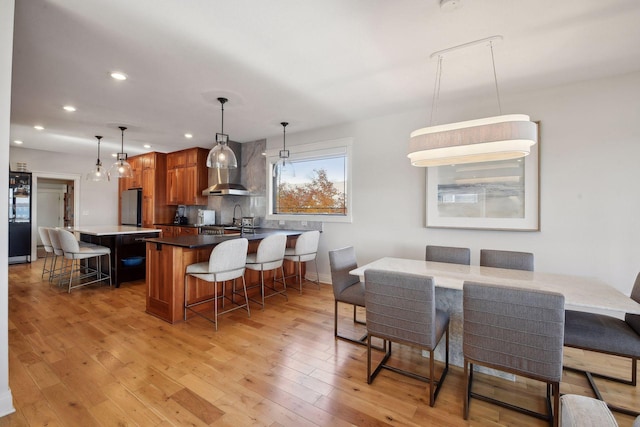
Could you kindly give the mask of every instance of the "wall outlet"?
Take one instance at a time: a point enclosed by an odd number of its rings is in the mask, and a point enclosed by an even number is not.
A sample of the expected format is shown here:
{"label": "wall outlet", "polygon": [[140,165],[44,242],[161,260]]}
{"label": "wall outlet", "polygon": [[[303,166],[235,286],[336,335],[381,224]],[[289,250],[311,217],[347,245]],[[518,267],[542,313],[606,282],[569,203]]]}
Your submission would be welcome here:
{"label": "wall outlet", "polygon": [[280,220],[279,223],[279,225],[285,225],[285,221],[284,220]]}
{"label": "wall outlet", "polygon": [[308,223],[307,221],[301,221],[301,226],[305,227],[309,224]]}

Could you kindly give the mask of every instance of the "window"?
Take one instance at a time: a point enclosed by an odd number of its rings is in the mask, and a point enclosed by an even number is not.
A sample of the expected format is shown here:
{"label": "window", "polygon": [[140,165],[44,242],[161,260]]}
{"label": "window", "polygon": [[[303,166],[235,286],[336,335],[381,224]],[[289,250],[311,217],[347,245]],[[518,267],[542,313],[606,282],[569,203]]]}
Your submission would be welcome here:
{"label": "window", "polygon": [[290,155],[289,159],[293,167],[294,174],[289,171],[273,176],[274,167],[279,160],[279,149],[271,150],[267,155],[268,210],[267,219],[274,220],[302,220],[336,222],[351,222],[351,181],[350,174],[351,166],[350,162],[352,139],[343,139],[289,147]]}

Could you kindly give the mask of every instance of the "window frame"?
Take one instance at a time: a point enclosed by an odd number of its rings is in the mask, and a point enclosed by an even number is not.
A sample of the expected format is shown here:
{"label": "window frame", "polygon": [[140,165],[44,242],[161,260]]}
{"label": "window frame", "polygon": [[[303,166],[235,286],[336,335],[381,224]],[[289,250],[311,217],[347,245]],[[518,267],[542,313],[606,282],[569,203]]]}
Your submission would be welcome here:
{"label": "window frame", "polygon": [[308,159],[316,159],[324,157],[333,156],[337,154],[344,154],[346,166],[345,176],[346,182],[346,205],[347,215],[311,214],[274,214],[273,211],[274,190],[273,185],[273,168],[275,164],[279,159],[280,146],[266,151],[266,200],[267,210],[265,220],[288,221],[313,221],[347,223],[353,222],[352,203],[353,196],[352,191],[352,154],[353,138],[347,137],[338,139],[322,141],[313,143],[296,145],[287,147],[290,152],[289,160],[294,161]]}

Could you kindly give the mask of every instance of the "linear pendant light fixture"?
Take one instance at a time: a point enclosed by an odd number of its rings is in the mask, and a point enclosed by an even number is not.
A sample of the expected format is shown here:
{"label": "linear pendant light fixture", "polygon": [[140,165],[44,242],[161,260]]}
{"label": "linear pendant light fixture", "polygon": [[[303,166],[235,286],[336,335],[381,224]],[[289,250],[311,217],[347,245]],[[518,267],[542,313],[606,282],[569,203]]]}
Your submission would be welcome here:
{"label": "linear pendant light fixture", "polygon": [[121,152],[117,153],[117,159],[115,163],[110,167],[109,174],[109,179],[114,178],[129,178],[133,177],[133,173],[131,165],[127,161],[128,156],[124,151],[123,145],[124,135],[124,131],[128,128],[121,126],[119,128],[121,131]]}
{"label": "linear pendant light fixture", "polygon": [[216,134],[216,144],[210,151],[207,157],[206,165],[208,168],[223,169],[233,169],[237,168],[237,159],[232,149],[228,146],[229,138],[228,134],[224,134],[224,104],[229,100],[226,98],[220,97],[217,98],[221,105],[221,132]]}
{"label": "linear pendant light fixture", "polygon": [[432,122],[439,98],[443,56],[448,53],[472,46],[488,43],[490,47],[497,101],[501,116],[497,116],[461,122],[426,127],[412,132],[410,138],[408,156],[413,166],[425,167],[511,159],[523,157],[530,153],[530,147],[537,142],[537,125],[529,120],[529,116],[521,114],[502,115],[493,51],[493,40],[503,39],[500,35],[486,38],[432,53],[431,58],[438,56],[438,64],[435,87],[432,104],[431,117]]}
{"label": "linear pendant light fixture", "polygon": [[93,169],[87,174],[86,178],[87,180],[99,182],[104,181],[109,181],[108,171],[104,168],[100,159],[100,143],[103,136],[95,136],[98,141],[98,155],[96,163]]}

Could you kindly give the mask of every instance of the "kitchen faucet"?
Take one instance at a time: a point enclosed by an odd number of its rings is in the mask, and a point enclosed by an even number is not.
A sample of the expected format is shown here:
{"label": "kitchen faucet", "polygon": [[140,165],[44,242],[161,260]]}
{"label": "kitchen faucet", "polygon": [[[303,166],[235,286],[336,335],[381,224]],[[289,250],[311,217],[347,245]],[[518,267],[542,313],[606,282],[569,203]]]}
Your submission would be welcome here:
{"label": "kitchen faucet", "polygon": [[[243,215],[241,206],[239,204],[235,204],[233,213],[233,217],[232,224],[235,226],[240,225],[242,228],[242,217]],[[236,208],[240,208],[240,217],[236,217]]]}

